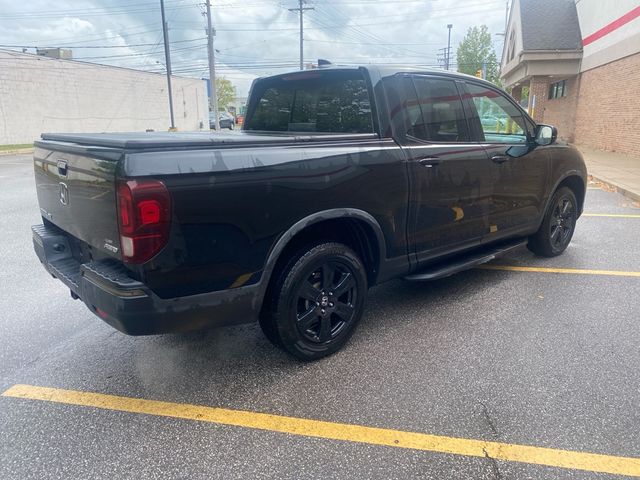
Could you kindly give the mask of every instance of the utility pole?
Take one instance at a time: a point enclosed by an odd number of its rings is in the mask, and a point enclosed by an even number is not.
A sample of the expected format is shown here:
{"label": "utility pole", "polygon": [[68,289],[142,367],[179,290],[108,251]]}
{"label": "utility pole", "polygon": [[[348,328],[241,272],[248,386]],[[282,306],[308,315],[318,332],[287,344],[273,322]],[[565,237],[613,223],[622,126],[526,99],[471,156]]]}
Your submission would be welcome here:
{"label": "utility pole", "polygon": [[211,0],[206,0],[207,31],[208,45],[208,60],[210,79],[211,90],[210,101],[210,111],[213,111],[214,115],[214,123],[215,129],[218,133],[220,131],[217,94],[215,70],[215,59],[214,40],[215,32],[212,26],[211,5]]}
{"label": "utility pole", "polygon": [[176,130],[174,118],[174,114],[172,92],[172,85],[171,76],[172,72],[171,68],[170,49],[168,29],[168,26],[166,21],[164,5],[164,0],[160,0],[162,21],[164,42],[165,59],[169,101],[170,119],[170,131],[174,131]]}
{"label": "utility pole", "polygon": [[451,45],[451,30],[453,26],[453,24],[449,24],[447,25],[448,31],[448,39],[446,57],[446,70],[449,70],[450,64],[450,60],[451,48],[450,43]]}
{"label": "utility pole", "polygon": [[314,10],[314,7],[303,7],[306,0],[299,0],[299,8],[290,8],[289,11],[294,11],[299,12],[299,18],[300,40],[299,38],[300,46],[299,44],[300,52],[300,70],[304,70],[304,63],[303,44],[304,40],[303,39],[303,12],[307,10]]}

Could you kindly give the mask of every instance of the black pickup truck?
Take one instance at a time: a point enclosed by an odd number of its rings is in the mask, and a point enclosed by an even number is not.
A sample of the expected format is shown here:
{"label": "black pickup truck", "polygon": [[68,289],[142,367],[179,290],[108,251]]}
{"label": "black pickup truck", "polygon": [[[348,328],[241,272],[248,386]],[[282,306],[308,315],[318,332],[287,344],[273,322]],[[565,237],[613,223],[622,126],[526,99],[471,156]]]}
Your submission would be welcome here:
{"label": "black pickup truck", "polygon": [[363,313],[368,287],[392,279],[433,280],[485,262],[526,244],[536,255],[553,256],[562,253],[569,243],[584,202],[587,173],[578,150],[556,141],[555,128],[537,124],[508,95],[484,80],[449,72],[367,66],[310,70],[257,79],[252,87],[243,131],[229,134],[192,133],[44,134],[36,144],[34,166],[42,224],[32,227],[35,251],[48,271],[70,288],[72,298],[80,298],[92,312],[117,329],[131,335],[159,334],[258,320],[268,339],[300,359],[313,360],[334,352],[348,341]]}

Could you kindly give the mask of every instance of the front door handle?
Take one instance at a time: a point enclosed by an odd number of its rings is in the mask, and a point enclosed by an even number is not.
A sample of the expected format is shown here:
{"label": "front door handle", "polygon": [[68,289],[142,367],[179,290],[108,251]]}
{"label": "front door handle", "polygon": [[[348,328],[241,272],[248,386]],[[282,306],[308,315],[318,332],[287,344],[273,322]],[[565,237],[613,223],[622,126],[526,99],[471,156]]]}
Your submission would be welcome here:
{"label": "front door handle", "polygon": [[420,165],[421,165],[427,168],[431,168],[437,166],[440,162],[440,160],[436,157],[424,157],[419,160]]}
{"label": "front door handle", "polygon": [[509,157],[505,155],[494,155],[491,159],[494,163],[501,164],[509,160]]}

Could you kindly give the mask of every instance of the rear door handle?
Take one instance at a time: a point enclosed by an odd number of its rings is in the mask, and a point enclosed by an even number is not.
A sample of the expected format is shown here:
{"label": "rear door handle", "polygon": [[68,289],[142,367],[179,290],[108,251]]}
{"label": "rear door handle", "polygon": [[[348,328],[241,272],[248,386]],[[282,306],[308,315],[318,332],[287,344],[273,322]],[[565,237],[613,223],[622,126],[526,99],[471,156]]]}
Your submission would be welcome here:
{"label": "rear door handle", "polygon": [[494,163],[501,164],[509,160],[509,157],[504,155],[494,155],[491,159]]}
{"label": "rear door handle", "polygon": [[436,157],[424,157],[419,160],[420,165],[421,165],[427,168],[431,168],[437,166],[440,162],[440,160]]}

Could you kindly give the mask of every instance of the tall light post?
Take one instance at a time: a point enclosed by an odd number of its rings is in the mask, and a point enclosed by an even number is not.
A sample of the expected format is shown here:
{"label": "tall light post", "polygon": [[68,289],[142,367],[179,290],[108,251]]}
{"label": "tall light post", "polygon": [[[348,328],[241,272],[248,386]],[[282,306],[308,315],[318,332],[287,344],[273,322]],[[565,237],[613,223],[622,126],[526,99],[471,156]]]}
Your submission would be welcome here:
{"label": "tall light post", "polygon": [[162,21],[164,42],[166,69],[169,102],[170,118],[170,131],[174,131],[176,130],[174,118],[174,114],[172,94],[171,69],[171,65],[169,41],[168,28],[165,15],[164,0],[160,0]]}
{"label": "tall light post", "polygon": [[211,5],[211,0],[206,0],[207,32],[208,61],[211,90],[210,103],[210,111],[212,111],[214,115],[214,126],[216,131],[219,132],[220,130],[219,122],[218,103],[216,84],[215,61],[215,52],[213,43],[214,41],[215,32],[212,26]]}
{"label": "tall light post", "polygon": [[446,70],[449,70],[450,62],[451,46],[450,48],[451,40],[451,30],[453,26],[453,24],[447,24],[448,32],[448,39],[447,48],[446,61],[445,66],[446,64]]}

